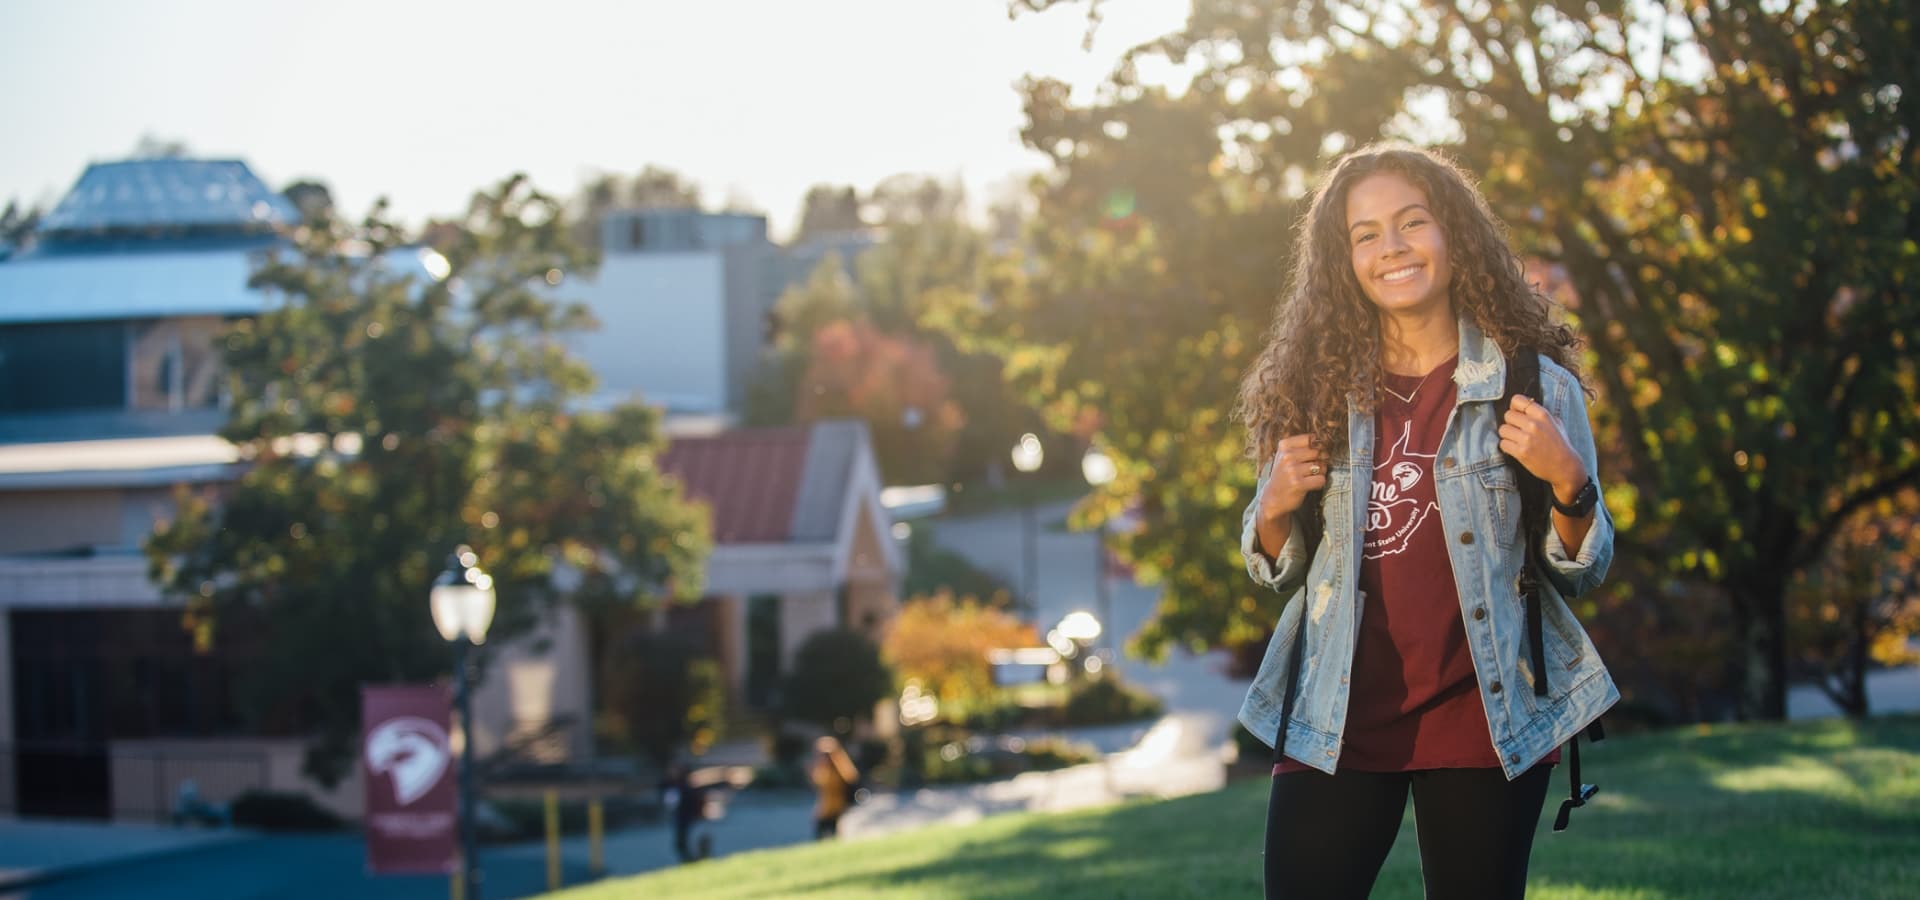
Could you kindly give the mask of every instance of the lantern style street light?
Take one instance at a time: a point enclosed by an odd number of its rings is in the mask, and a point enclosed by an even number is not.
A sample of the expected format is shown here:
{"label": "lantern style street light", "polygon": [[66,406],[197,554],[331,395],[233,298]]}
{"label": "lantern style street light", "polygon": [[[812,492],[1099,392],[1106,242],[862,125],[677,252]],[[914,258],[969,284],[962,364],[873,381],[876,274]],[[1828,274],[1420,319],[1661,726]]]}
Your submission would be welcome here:
{"label": "lantern style street light", "polygon": [[1099,655],[1087,652],[1103,631],[1101,623],[1091,614],[1083,610],[1076,610],[1065,616],[1047,635],[1048,644],[1065,660],[1069,661],[1067,670],[1071,679],[1075,670],[1096,676],[1104,667]]}
{"label": "lantern style street light", "polygon": [[470,648],[483,643],[494,616],[496,598],[491,577],[477,566],[477,556],[464,544],[449,558],[446,570],[437,577],[430,591],[430,610],[436,629],[454,647],[455,702],[462,733],[458,794],[458,818],[461,875],[466,900],[479,900],[481,872],[477,857],[474,808],[477,798],[473,782],[474,727],[471,706]]}
{"label": "lantern style street light", "polygon": [[1044,457],[1044,448],[1034,433],[1024,433],[1010,452],[1014,467],[1024,476],[1022,485],[1023,503],[1024,562],[1022,594],[1029,615],[1038,613],[1035,583],[1037,564],[1036,528],[1034,518],[1033,492],[1029,477],[1040,468]]}
{"label": "lantern style street light", "polygon": [[[1094,548],[1095,571],[1094,576],[1099,620],[1111,628],[1113,623],[1106,557],[1107,522],[1103,516],[1095,535]],[[1112,458],[1096,448],[1090,448],[1082,458],[1081,465],[1083,476],[1090,486],[1097,491],[1112,481],[1117,475],[1117,467]]]}

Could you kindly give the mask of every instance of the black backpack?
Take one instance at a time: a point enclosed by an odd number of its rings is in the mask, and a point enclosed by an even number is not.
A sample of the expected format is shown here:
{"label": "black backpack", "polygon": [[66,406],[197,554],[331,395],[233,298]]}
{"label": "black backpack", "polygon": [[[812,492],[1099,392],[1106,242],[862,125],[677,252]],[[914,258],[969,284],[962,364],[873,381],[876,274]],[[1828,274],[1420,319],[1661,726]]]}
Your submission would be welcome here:
{"label": "black backpack", "polygon": [[[1523,569],[1519,582],[1526,608],[1528,648],[1535,677],[1533,687],[1536,696],[1545,697],[1548,691],[1538,574],[1547,567],[1541,540],[1551,526],[1551,487],[1510,457],[1505,463],[1514,476],[1521,498],[1521,532],[1526,538],[1528,563]],[[1507,360],[1505,388],[1495,410],[1503,418],[1515,394],[1523,394],[1536,402],[1544,402],[1537,352],[1522,352]],[[1274,762],[1281,762],[1301,669],[1306,621],[1303,616],[1290,655],[1283,687],[1281,717],[1274,745]],[[1577,735],[1568,740],[1566,758],[1570,782],[1570,796],[1561,804],[1552,829],[1557,832],[1567,829],[1572,809],[1585,805],[1598,792],[1598,785],[1582,783]],[[1308,561],[1313,559],[1325,531],[1321,492],[1311,492],[1297,514]],[[1585,730],[1590,742],[1604,740],[1604,728],[1597,717]]]}

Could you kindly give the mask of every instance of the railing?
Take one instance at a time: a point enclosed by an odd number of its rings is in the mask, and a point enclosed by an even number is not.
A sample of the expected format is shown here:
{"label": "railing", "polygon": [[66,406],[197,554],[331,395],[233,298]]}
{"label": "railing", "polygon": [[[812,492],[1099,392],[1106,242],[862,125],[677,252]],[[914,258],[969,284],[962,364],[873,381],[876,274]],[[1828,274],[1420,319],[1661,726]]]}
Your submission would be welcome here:
{"label": "railing", "polygon": [[211,821],[223,818],[233,799],[245,792],[269,788],[268,755],[258,751],[46,741],[0,744],[0,812],[21,816],[75,817],[164,823],[196,819]]}

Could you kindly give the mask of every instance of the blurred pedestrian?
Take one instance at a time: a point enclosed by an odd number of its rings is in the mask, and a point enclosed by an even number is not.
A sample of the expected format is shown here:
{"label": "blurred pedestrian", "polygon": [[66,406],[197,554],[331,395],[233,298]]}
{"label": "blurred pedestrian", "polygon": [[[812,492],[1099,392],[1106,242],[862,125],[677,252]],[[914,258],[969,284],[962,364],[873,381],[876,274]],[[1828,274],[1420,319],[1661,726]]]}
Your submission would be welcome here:
{"label": "blurred pedestrian", "polygon": [[[1531,847],[1558,750],[1619,699],[1618,690],[1565,600],[1598,587],[1611,560],[1614,529],[1599,492],[1595,447],[1575,358],[1576,337],[1533,286],[1483,196],[1459,167],[1432,152],[1402,145],[1374,145],[1349,153],[1326,172],[1296,237],[1290,283],[1266,347],[1242,383],[1239,407],[1260,472],[1243,520],[1242,551],[1253,579],[1289,598],[1239,717],[1254,734],[1277,746],[1265,841],[1266,897],[1365,898],[1396,837],[1411,793],[1427,898],[1522,898]],[[1561,814],[1585,801],[1573,750],[1574,795]]]}
{"label": "blurred pedestrian", "polygon": [[697,845],[691,841],[694,825],[705,818],[708,801],[707,787],[695,784],[690,767],[684,762],[676,761],[670,764],[660,784],[663,804],[672,818],[675,851],[682,863],[710,857],[712,850],[711,836],[703,835]]}
{"label": "blurred pedestrian", "polygon": [[816,791],[817,799],[814,811],[814,838],[818,840],[837,835],[838,820],[852,804],[859,780],[859,772],[839,741],[831,736],[822,736],[816,741],[814,758],[808,772]]}

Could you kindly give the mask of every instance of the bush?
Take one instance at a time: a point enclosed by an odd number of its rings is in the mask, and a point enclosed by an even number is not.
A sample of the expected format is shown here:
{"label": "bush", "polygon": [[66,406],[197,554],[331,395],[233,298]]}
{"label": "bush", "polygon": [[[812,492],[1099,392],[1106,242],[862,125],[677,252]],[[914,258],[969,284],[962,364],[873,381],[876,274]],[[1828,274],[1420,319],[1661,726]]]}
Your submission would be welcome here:
{"label": "bush", "polygon": [[1233,739],[1239,761],[1245,762],[1253,760],[1271,760],[1273,753],[1272,748],[1237,721],[1233,727]]}
{"label": "bush", "polygon": [[630,746],[646,754],[657,766],[664,766],[685,742],[697,753],[713,740],[724,715],[724,692],[717,662],[699,657],[683,638],[641,632],[630,635],[608,654],[602,665],[601,696],[602,720],[606,725],[624,736]]}
{"label": "bush", "polygon": [[1034,711],[1023,703],[1011,692],[1001,690],[979,700],[963,704],[942,705],[940,720],[970,730],[990,732],[1005,731],[1026,724]]}
{"label": "bush", "polygon": [[988,738],[981,735],[941,742],[929,742],[921,756],[920,778],[927,784],[967,783],[1011,777],[1025,772],[1052,770],[1094,761],[1097,755],[1083,747],[1058,738],[1046,738],[1030,741],[1015,737]]}
{"label": "bush", "polygon": [[811,789],[812,783],[803,767],[797,763],[774,763],[758,767],[754,771],[751,783],[752,789]]}
{"label": "bush", "polygon": [[1121,723],[1156,717],[1162,714],[1164,706],[1157,698],[1143,691],[1125,684],[1118,677],[1105,677],[1082,682],[1073,687],[1067,699],[1063,712],[1067,725],[1092,725]]}
{"label": "bush", "polygon": [[812,742],[808,737],[783,730],[778,730],[771,737],[770,755],[776,764],[797,768],[804,755],[808,752]]}
{"label": "bush", "polygon": [[862,633],[845,628],[819,632],[808,638],[797,651],[793,668],[786,680],[783,690],[784,714],[838,732],[846,730],[852,721],[869,718],[876,702],[893,696],[893,675],[881,658],[877,646]]}
{"label": "bush", "polygon": [[256,790],[248,790],[235,798],[231,805],[231,820],[234,825],[269,831],[320,831],[339,830],[345,826],[344,820],[318,804],[305,793]]}
{"label": "bush", "polygon": [[847,748],[856,767],[863,773],[870,772],[888,763],[892,756],[892,749],[886,740],[878,739],[865,739],[857,742],[854,746]]}
{"label": "bush", "polygon": [[991,650],[1035,646],[1039,641],[1032,626],[995,607],[943,590],[929,596],[913,597],[903,604],[885,636],[884,656],[904,680],[916,681],[944,705],[974,703],[993,694],[995,689],[988,655]]}

